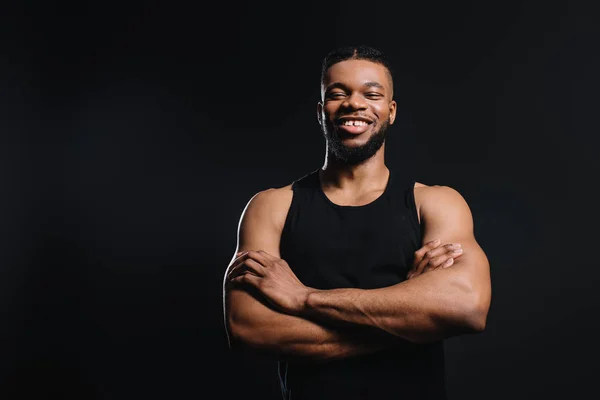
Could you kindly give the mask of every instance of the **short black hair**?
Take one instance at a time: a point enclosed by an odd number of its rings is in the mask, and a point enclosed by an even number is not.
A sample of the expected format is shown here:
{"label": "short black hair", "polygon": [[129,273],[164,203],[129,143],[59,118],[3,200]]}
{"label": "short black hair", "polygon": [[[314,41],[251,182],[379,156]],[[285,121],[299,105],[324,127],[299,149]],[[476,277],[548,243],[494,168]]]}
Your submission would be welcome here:
{"label": "short black hair", "polygon": [[340,47],[329,52],[322,61],[321,74],[321,83],[323,83],[326,72],[331,66],[337,63],[348,60],[367,60],[381,65],[386,68],[392,87],[392,92],[394,87],[393,72],[390,60],[388,58],[382,51],[372,47],[364,45],[360,45],[358,46],[350,46]]}

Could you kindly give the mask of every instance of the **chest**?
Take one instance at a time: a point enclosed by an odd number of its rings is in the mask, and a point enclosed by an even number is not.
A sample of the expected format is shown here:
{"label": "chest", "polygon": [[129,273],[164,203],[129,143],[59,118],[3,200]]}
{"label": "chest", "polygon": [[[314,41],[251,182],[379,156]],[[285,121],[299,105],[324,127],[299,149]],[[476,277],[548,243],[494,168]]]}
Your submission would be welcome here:
{"label": "chest", "polygon": [[412,262],[413,254],[418,248],[420,239],[417,227],[412,222],[407,210],[399,209],[369,209],[347,210],[320,208],[299,209],[296,215],[292,217],[282,236],[281,247],[281,255],[304,284],[315,288],[326,289],[341,287],[372,288],[388,286],[404,280]]}

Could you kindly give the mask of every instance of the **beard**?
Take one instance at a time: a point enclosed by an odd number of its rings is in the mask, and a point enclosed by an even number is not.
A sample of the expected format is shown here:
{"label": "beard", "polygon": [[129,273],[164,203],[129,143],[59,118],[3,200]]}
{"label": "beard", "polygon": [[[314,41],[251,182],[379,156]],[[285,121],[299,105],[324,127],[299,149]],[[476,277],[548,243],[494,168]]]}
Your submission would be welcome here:
{"label": "beard", "polygon": [[329,130],[326,128],[323,129],[324,135],[329,149],[336,160],[346,165],[352,166],[357,165],[374,156],[384,143],[386,138],[389,127],[389,119],[384,121],[378,130],[368,139],[367,143],[360,146],[351,147],[344,144],[334,129]]}

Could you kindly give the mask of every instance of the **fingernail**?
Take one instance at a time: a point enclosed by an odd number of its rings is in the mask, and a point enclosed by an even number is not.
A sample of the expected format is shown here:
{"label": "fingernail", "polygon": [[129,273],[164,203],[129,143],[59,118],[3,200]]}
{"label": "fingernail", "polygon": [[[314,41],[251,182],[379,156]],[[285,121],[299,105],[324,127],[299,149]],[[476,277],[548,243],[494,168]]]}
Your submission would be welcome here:
{"label": "fingernail", "polygon": [[456,249],[452,251],[452,253],[457,254],[461,254],[463,251],[463,249],[459,248],[460,249]]}

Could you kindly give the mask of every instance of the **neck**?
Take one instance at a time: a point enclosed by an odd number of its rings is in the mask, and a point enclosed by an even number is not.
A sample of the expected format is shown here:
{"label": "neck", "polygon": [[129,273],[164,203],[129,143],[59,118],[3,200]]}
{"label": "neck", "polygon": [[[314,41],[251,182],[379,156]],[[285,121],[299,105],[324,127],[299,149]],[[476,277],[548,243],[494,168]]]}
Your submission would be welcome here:
{"label": "neck", "polygon": [[363,188],[369,186],[378,186],[385,185],[389,176],[389,171],[384,160],[384,146],[383,145],[374,156],[357,165],[350,165],[338,160],[328,151],[326,153],[325,161],[319,173],[323,186],[328,187],[332,187],[351,190]]}

